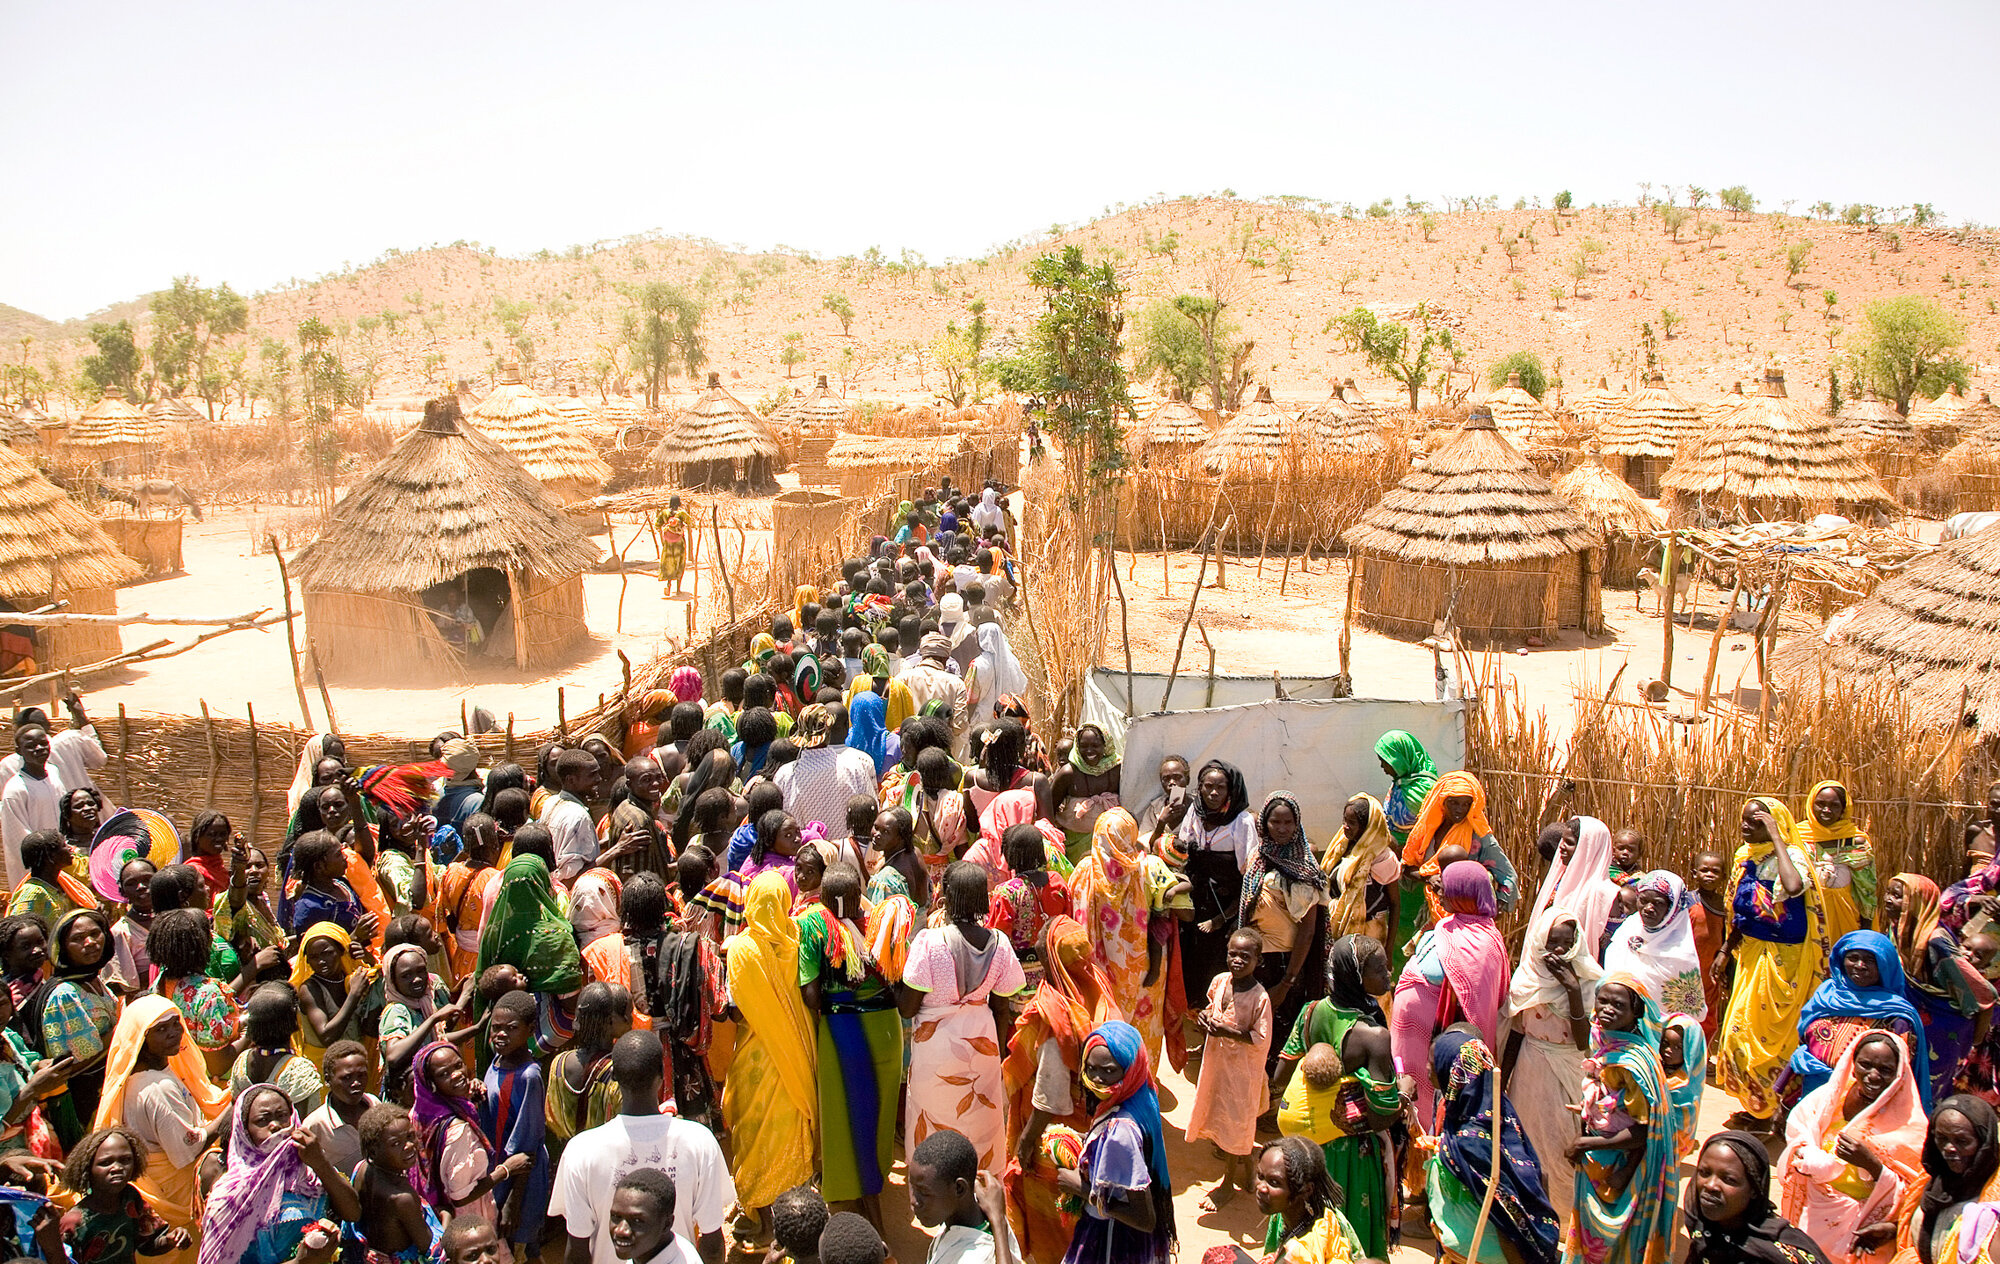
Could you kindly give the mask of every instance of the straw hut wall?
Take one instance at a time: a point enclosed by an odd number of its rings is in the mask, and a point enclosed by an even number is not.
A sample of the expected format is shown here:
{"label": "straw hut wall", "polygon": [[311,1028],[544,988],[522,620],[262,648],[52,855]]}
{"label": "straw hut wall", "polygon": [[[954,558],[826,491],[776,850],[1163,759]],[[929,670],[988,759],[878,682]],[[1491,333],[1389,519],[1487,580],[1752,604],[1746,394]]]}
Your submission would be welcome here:
{"label": "straw hut wall", "polygon": [[1659,549],[1653,534],[1662,526],[1657,514],[1628,484],[1612,473],[1595,454],[1587,454],[1581,463],[1555,480],[1552,489],[1572,505],[1605,542],[1602,583],[1623,589],[1635,585],[1639,569],[1656,563]]}
{"label": "straw hut wall", "polygon": [[518,367],[510,362],[502,368],[500,382],[464,419],[516,459],[562,504],[586,499],[599,492],[612,473],[581,430],[520,380]]}
{"label": "straw hut wall", "polygon": [[971,448],[963,434],[916,436],[891,436],[837,431],[827,453],[827,466],[837,476],[842,497],[864,498],[876,495],[897,475],[953,467]]}
{"label": "straw hut wall", "polygon": [[1463,430],[1404,478],[1345,535],[1357,572],[1353,614],[1365,623],[1398,635],[1428,637],[1437,623],[1448,619],[1465,639],[1515,642],[1526,637],[1551,637],[1562,627],[1603,630],[1599,535],[1503,437],[1485,406],[1475,406]]}
{"label": "straw hut wall", "polygon": [[[296,563],[312,650],[328,675],[346,678],[391,675],[398,680],[461,681],[469,661],[500,663],[510,641],[512,666],[521,671],[547,671],[562,664],[587,637],[581,572],[596,562],[599,551],[517,459],[461,419],[456,401],[448,397],[428,405],[424,421],[336,504],[327,531],[301,551]],[[486,632],[479,650],[461,649],[445,639],[436,610],[454,608],[460,580]]]}
{"label": "straw hut wall", "polygon": [[1902,694],[1919,720],[1944,726],[1972,725],[1991,733],[2000,723],[2000,528],[1990,528],[1943,545],[1879,587],[1827,634],[1801,637],[1781,645],[1772,659],[1773,670],[1785,683],[1809,693],[1822,673],[1845,686],[1889,685]]}
{"label": "straw hut wall", "polygon": [[1127,432],[1125,446],[1127,455],[1134,463],[1142,466],[1170,460],[1194,451],[1210,438],[1211,430],[1205,419],[1176,391],[1171,398],[1162,403]]}
{"label": "straw hut wall", "polygon": [[1596,444],[1608,467],[1619,468],[1626,483],[1643,496],[1659,496],[1659,480],[1683,444],[1697,440],[1708,425],[1701,410],[1668,388],[1663,375],[1657,371],[1649,375],[1643,388],[1626,399],[1618,411],[1602,420]]}
{"label": "straw hut wall", "polygon": [[[88,514],[24,458],[0,446],[0,599],[9,610],[32,610],[55,601],[67,601],[70,614],[116,614],[115,588],[144,577],[140,566],[124,554]],[[36,668],[44,670],[90,663],[119,654],[122,642],[118,627],[72,626],[34,630]]]}
{"label": "straw hut wall", "polygon": [[1856,518],[1893,506],[1893,499],[1859,454],[1842,439],[1831,418],[1786,395],[1783,372],[1768,369],[1760,392],[1717,418],[1698,442],[1683,450],[1661,481],[1663,490],[1674,499],[1669,521],[1686,521],[1698,515],[1719,515],[1738,520],[1801,520],[1827,510]]}
{"label": "straw hut wall", "polygon": [[104,462],[143,453],[160,445],[165,437],[165,425],[143,413],[127,401],[119,387],[105,386],[101,399],[84,412],[69,426],[65,441],[68,448],[86,460]]}
{"label": "straw hut wall", "polygon": [[1313,436],[1313,441],[1329,451],[1364,455],[1382,452],[1386,448],[1380,420],[1345,400],[1337,388],[1327,400],[1305,411],[1300,418],[1301,428]]}
{"label": "straw hut wall", "polygon": [[1906,481],[1898,494],[1906,501],[1916,500],[1919,508],[1945,516],[1954,512],[2000,510],[2000,408],[1993,405],[1988,397],[1984,395],[1955,415],[1966,425],[1963,438],[1940,456],[1933,468]]}
{"label": "straw hut wall", "polygon": [[1534,443],[1551,443],[1561,438],[1561,429],[1553,413],[1537,398],[1523,387],[1519,372],[1509,372],[1505,385],[1490,392],[1485,401],[1495,423],[1511,442],[1518,446]]}
{"label": "straw hut wall", "polygon": [[686,486],[717,486],[742,482],[759,489],[774,486],[776,473],[785,466],[785,449],[764,419],[720,385],[719,373],[709,373],[707,389],[686,409],[671,420],[666,434],[650,455],[650,461]]}

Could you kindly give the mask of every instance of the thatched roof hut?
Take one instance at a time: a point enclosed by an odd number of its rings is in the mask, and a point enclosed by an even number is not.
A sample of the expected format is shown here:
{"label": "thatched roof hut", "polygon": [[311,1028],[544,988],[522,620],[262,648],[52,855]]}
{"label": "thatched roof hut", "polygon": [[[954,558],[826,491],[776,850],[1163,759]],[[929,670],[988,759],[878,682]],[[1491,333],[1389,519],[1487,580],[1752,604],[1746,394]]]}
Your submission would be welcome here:
{"label": "thatched roof hut", "polygon": [[165,425],[143,413],[127,401],[118,386],[105,386],[101,399],[84,412],[69,426],[65,444],[89,460],[106,461],[143,452],[158,446],[165,437]]}
{"label": "thatched roof hut", "polygon": [[1378,424],[1384,420],[1386,408],[1370,400],[1357,386],[1354,378],[1348,377],[1342,381],[1337,393],[1344,402]]}
{"label": "thatched roof hut", "polygon": [[831,431],[848,422],[853,410],[844,398],[829,388],[827,375],[818,375],[814,390],[797,398],[784,408],[786,424],[804,432]]}
{"label": "thatched roof hut", "polygon": [[[115,588],[143,578],[141,565],[125,555],[89,514],[24,458],[0,446],[0,607],[16,611],[37,609],[53,600],[67,602],[70,614],[116,614]],[[116,626],[73,626],[33,630],[33,665],[0,663],[0,671],[21,674],[95,662],[119,654],[122,640]]]}
{"label": "thatched roof hut", "polygon": [[1924,445],[1934,450],[1946,448],[1957,442],[1968,430],[1964,415],[1974,404],[1958,388],[1952,387],[1935,399],[1912,403],[1907,420]]}
{"label": "thatched roof hut", "polygon": [[542,397],[551,409],[569,425],[586,432],[603,428],[605,423],[595,408],[580,395],[579,388],[574,384],[570,384],[565,395]]}
{"label": "thatched roof hut", "polygon": [[621,391],[610,395],[597,409],[598,414],[609,425],[620,428],[645,421],[647,414],[643,405],[628,394]]}
{"label": "thatched roof hut", "polygon": [[1195,457],[1202,468],[1210,474],[1264,474],[1285,460],[1289,454],[1317,448],[1315,431],[1299,427],[1295,418],[1275,403],[1268,386],[1260,386],[1254,399],[1230,417],[1196,450]]}
{"label": "thatched roof hut", "polygon": [[683,485],[696,486],[745,482],[755,488],[775,485],[775,473],[785,465],[785,450],[765,419],[722,387],[718,373],[710,372],[707,389],[685,410],[670,420],[665,436],[649,455],[652,463],[677,473]]}
{"label": "thatched roof hut", "polygon": [[593,497],[610,477],[611,470],[593,447],[586,434],[520,380],[517,364],[503,365],[499,383],[464,419],[514,457],[563,504]]}
{"label": "thatched roof hut", "polygon": [[[334,508],[327,531],[301,551],[293,568],[304,591],[304,613],[321,665],[329,675],[460,679],[468,662],[509,662],[522,671],[545,671],[559,665],[587,638],[581,573],[598,559],[599,551],[541,482],[485,434],[462,422],[456,401],[448,397],[428,404],[423,423],[400,441],[390,455],[353,486]],[[479,628],[473,636],[460,617],[468,610]]]}
{"label": "thatched roof hut", "polygon": [[1697,406],[1705,427],[1738,408],[1743,406],[1749,397],[1745,395],[1742,380],[1733,383],[1730,390]]}
{"label": "thatched roof hut", "polygon": [[1561,627],[1602,628],[1602,606],[1597,551],[1603,541],[1584,519],[1499,432],[1488,408],[1476,404],[1463,429],[1408,475],[1344,534],[1358,570],[1354,614],[1364,622],[1401,635],[1429,636],[1438,621],[1449,619],[1462,636],[1487,641],[1551,636]]}
{"label": "thatched roof hut", "polygon": [[1772,660],[1773,672],[1793,688],[1816,688],[1819,675],[1849,686],[1892,686],[1905,696],[1919,718],[1940,725],[1972,724],[1989,732],[2000,725],[2000,528],[1990,528],[1946,544],[1879,587],[1832,630],[1830,641],[1818,635],[1782,643]]}
{"label": "thatched roof hut", "polygon": [[971,449],[967,437],[962,433],[899,436],[836,431],[824,463],[835,472],[843,496],[866,498],[884,494],[895,475],[943,469]]}
{"label": "thatched roof hut", "polygon": [[1888,446],[1913,446],[1916,442],[1916,434],[1912,425],[1895,407],[1893,403],[1881,399],[1872,391],[1844,402],[1835,417],[1843,436],[1858,449],[1866,451],[1872,448]]}
{"label": "thatched roof hut", "polygon": [[1660,478],[1681,445],[1697,440],[1707,425],[1701,410],[1667,387],[1663,374],[1657,371],[1650,374],[1641,390],[1629,396],[1617,411],[1604,419],[1597,433],[1597,450],[1608,459],[1607,464],[1621,466],[1624,480],[1642,495],[1657,496]]}
{"label": "thatched roof hut", "polygon": [[1706,511],[1744,520],[1799,520],[1827,510],[1853,516],[1890,507],[1895,502],[1859,453],[1842,438],[1830,417],[1786,395],[1783,372],[1768,369],[1760,392],[1717,417],[1699,441],[1683,449],[1661,480],[1662,491],[1674,497],[1676,515]]}
{"label": "thatched roof hut", "polygon": [[13,409],[0,408],[0,442],[17,447],[39,443],[41,427],[49,421],[31,402],[24,401]]}
{"label": "thatched roof hut", "polygon": [[1498,427],[1515,444],[1552,442],[1560,437],[1560,428],[1554,415],[1541,401],[1523,387],[1520,374],[1510,371],[1505,384],[1486,395],[1485,403]]}
{"label": "thatched roof hut", "polygon": [[1607,377],[1600,376],[1599,382],[1567,398],[1566,407],[1575,419],[1575,432],[1587,437],[1597,436],[1607,422],[1621,410],[1627,401],[1627,393],[1622,385],[1615,391],[1609,388]]}
{"label": "thatched roof hut", "polygon": [[1170,458],[1194,451],[1210,438],[1211,430],[1203,416],[1176,391],[1169,398],[1131,428],[1125,436],[1125,450],[1132,459],[1143,464],[1155,458]]}
{"label": "thatched roof hut", "polygon": [[183,396],[165,396],[148,404],[144,410],[145,414],[165,426],[177,425],[186,426],[209,423],[208,414]]}
{"label": "thatched roof hut", "polygon": [[1658,546],[1653,534],[1662,526],[1658,515],[1627,483],[1610,471],[1595,453],[1588,453],[1580,464],[1559,476],[1553,483],[1553,490],[1577,510],[1584,520],[1605,541],[1605,559],[1602,571],[1603,583],[1626,588],[1636,582],[1637,570],[1657,560]]}
{"label": "thatched roof hut", "polygon": [[1345,399],[1340,389],[1336,389],[1327,400],[1306,410],[1300,417],[1301,428],[1313,436],[1313,441],[1329,451],[1361,455],[1384,452],[1387,446],[1382,434],[1380,420]]}

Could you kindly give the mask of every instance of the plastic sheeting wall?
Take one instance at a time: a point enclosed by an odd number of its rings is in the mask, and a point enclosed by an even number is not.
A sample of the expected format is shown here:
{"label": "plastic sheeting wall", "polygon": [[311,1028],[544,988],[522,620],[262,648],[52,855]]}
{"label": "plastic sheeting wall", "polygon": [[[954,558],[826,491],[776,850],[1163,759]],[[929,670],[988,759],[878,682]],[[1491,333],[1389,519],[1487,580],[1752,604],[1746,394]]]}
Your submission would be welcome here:
{"label": "plastic sheeting wall", "polygon": [[1158,709],[1167,682],[1164,674],[1133,674],[1134,718],[1125,720],[1125,672],[1099,667],[1085,686],[1084,719],[1115,735],[1123,744],[1122,798],[1134,812],[1158,792],[1156,773],[1159,760],[1172,753],[1186,757],[1195,771],[1212,758],[1232,763],[1244,772],[1253,808],[1271,791],[1284,788],[1299,798],[1316,851],[1340,828],[1346,799],[1362,791],[1381,797],[1389,784],[1372,750],[1379,735],[1394,728],[1408,730],[1423,742],[1442,772],[1461,768],[1465,759],[1464,701],[1333,699],[1331,682],[1323,679],[1285,679],[1286,700],[1277,699],[1269,677],[1216,677],[1213,706],[1204,706],[1209,692],[1207,676],[1177,678],[1167,712]]}

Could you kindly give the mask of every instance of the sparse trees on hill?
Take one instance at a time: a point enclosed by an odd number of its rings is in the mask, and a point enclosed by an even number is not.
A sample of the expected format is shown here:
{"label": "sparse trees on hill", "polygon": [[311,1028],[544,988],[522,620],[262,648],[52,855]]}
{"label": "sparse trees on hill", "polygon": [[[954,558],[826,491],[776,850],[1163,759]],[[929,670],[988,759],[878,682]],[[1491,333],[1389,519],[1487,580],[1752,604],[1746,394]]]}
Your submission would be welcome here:
{"label": "sparse trees on hill", "polygon": [[1937,396],[1953,385],[1963,390],[1968,386],[1968,364],[1956,351],[1966,343],[1965,324],[1931,300],[1916,294],[1872,301],[1863,308],[1863,328],[1850,346],[1850,355],[1856,374],[1880,396],[1894,400],[1898,410],[1907,413],[1914,395]]}
{"label": "sparse trees on hill", "polygon": [[1679,233],[1689,220],[1691,212],[1672,203],[1663,203],[1660,208],[1661,219],[1674,241],[1679,242]]}
{"label": "sparse trees on hill", "polygon": [[634,307],[624,317],[623,338],[634,368],[645,381],[648,408],[657,408],[666,381],[677,365],[692,379],[707,361],[704,344],[699,331],[704,312],[702,302],[676,284],[653,282],[622,288]]}
{"label": "sparse trees on hill", "polygon": [[1751,213],[1757,201],[1744,186],[1738,185],[1723,189],[1717,195],[1719,203],[1735,217],[1747,216]]}
{"label": "sparse trees on hill", "polygon": [[802,348],[803,334],[797,330],[783,334],[779,356],[779,362],[784,367],[787,381],[794,377],[793,368],[804,359],[804,353]]}
{"label": "sparse trees on hill", "polygon": [[94,394],[99,394],[106,386],[118,386],[130,398],[137,396],[137,384],[141,363],[141,357],[129,320],[121,320],[115,323],[93,323],[89,335],[97,350],[95,354],[86,357],[81,361],[80,372]]}
{"label": "sparse trees on hill", "polygon": [[1428,380],[1439,352],[1452,353],[1456,347],[1449,327],[1434,322],[1426,304],[1420,303],[1414,313],[1416,330],[1395,321],[1382,321],[1364,307],[1355,307],[1347,315],[1329,322],[1329,329],[1337,323],[1355,342],[1355,348],[1363,353],[1371,365],[1405,388],[1412,412],[1417,408],[1420,389]]}
{"label": "sparse trees on hill", "polygon": [[1562,190],[1555,195],[1553,205],[1555,210],[1562,213],[1566,213],[1571,210],[1573,204],[1572,193],[1568,190]]}
{"label": "sparse trees on hill", "polygon": [[840,323],[843,336],[850,336],[851,326],[855,316],[855,310],[852,303],[844,293],[834,292],[823,295],[822,308],[832,314]]}
{"label": "sparse trees on hill", "polygon": [[1797,276],[1802,272],[1812,248],[1812,242],[1802,240],[1789,246],[1786,253],[1786,283],[1788,287],[1792,286]]}

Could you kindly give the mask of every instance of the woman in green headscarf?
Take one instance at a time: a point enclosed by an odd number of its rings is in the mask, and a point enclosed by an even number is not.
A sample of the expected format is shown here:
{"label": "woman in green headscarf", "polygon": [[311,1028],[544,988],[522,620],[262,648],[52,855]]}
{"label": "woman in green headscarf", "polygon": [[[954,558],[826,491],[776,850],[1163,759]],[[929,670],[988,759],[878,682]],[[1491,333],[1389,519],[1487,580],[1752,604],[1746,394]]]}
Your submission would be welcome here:
{"label": "woman in green headscarf", "polygon": [[1067,856],[1074,865],[1088,854],[1099,815],[1118,805],[1122,755],[1118,741],[1095,724],[1085,723],[1076,730],[1067,766],[1059,770],[1050,785],[1050,796],[1054,806],[1055,823],[1065,834]]}
{"label": "woman in green headscarf", "polygon": [[530,990],[563,996],[576,992],[584,982],[581,956],[570,923],[554,897],[547,865],[539,855],[517,855],[506,867],[489,916],[480,937],[477,969],[482,973],[495,964],[510,964],[523,971]]}
{"label": "woman in green headscarf", "polygon": [[[1382,770],[1392,778],[1390,788],[1381,801],[1390,833],[1398,849],[1402,848],[1429,792],[1440,775],[1428,751],[1414,735],[1401,729],[1384,733],[1373,747]],[[1423,881],[1407,874],[1398,882],[1395,924],[1390,938],[1391,978],[1399,977],[1406,956],[1406,946],[1426,919]]]}

